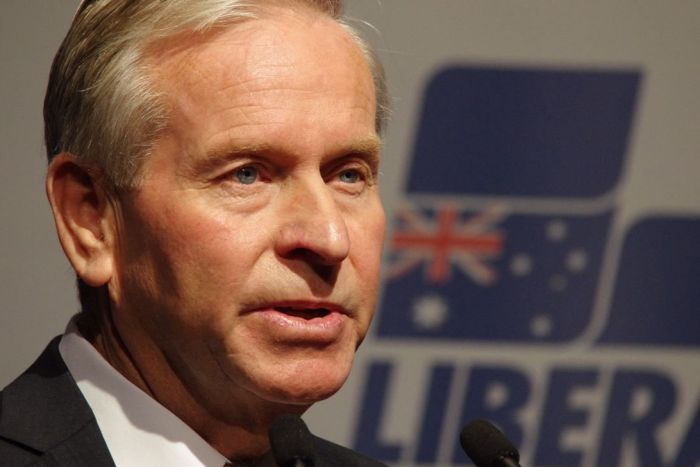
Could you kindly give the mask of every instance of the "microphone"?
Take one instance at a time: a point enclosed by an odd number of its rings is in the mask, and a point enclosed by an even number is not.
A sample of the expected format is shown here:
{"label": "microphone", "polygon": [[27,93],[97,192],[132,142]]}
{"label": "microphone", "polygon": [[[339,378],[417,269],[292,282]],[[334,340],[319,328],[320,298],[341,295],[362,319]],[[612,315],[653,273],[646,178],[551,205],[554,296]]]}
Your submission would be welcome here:
{"label": "microphone", "polygon": [[269,432],[269,437],[272,451],[276,464],[280,467],[312,467],[316,465],[316,457],[313,445],[313,440],[308,428],[302,419],[296,415],[286,414],[277,418],[270,427]]}
{"label": "microphone", "polygon": [[486,420],[478,419],[467,424],[462,430],[460,436],[460,441],[462,448],[476,466],[477,467],[520,467],[519,460],[519,453],[512,444],[499,429]]}

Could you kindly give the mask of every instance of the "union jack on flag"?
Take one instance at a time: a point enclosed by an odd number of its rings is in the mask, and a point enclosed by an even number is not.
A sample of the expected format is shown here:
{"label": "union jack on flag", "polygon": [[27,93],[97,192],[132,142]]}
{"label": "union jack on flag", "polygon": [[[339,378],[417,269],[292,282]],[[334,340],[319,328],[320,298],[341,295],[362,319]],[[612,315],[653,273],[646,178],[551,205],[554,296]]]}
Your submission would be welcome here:
{"label": "union jack on flag", "polygon": [[452,266],[456,266],[459,270],[479,285],[486,286],[494,284],[498,278],[498,273],[490,262],[502,254],[505,235],[497,227],[507,214],[502,206],[494,206],[464,219],[453,204],[443,204],[435,207],[433,216],[426,215],[409,205],[405,205],[396,212],[396,226],[391,239],[391,249],[395,257],[390,259],[386,272],[388,279],[398,278],[424,264],[426,281],[430,283],[446,283],[451,277]]}

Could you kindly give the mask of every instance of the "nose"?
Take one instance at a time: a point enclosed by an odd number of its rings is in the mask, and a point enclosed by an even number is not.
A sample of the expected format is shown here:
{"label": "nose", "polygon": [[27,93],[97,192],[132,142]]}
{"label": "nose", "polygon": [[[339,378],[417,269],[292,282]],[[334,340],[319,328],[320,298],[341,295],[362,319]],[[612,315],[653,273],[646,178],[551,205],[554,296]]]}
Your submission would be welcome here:
{"label": "nose", "polygon": [[295,182],[285,188],[286,194],[279,218],[281,222],[275,245],[276,253],[283,258],[301,260],[309,264],[321,275],[328,275],[349,255],[350,240],[346,223],[342,212],[331,189],[320,176],[315,179]]}

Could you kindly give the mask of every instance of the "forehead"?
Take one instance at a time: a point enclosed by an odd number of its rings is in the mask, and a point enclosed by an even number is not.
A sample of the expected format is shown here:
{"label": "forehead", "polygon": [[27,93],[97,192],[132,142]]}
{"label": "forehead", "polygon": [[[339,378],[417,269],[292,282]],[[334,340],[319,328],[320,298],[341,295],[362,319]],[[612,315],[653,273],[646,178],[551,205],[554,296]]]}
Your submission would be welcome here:
{"label": "forehead", "polygon": [[271,7],[256,18],[201,35],[190,34],[161,44],[150,56],[158,90],[168,102],[169,119],[166,132],[184,147],[183,158],[195,158],[203,154],[227,151],[236,146],[272,145],[284,152],[303,154],[343,151],[339,147],[352,145],[361,140],[377,140],[374,125],[376,100],[372,76],[363,53],[351,35],[332,19],[312,10],[293,10]]}
{"label": "forehead", "polygon": [[346,84],[361,92],[369,82],[372,93],[367,99],[374,99],[374,87],[366,58],[353,37],[333,19],[307,7],[290,8],[269,6],[260,11],[255,19],[247,19],[237,23],[218,28],[205,34],[187,33],[157,44],[150,48],[148,57],[159,88],[169,91],[184,91],[196,100],[200,92],[210,92],[212,87],[225,83],[245,89],[254,87],[262,89],[279,85],[282,75],[287,89],[307,89],[312,87],[321,92],[329,89],[329,85],[339,75],[344,76]]}

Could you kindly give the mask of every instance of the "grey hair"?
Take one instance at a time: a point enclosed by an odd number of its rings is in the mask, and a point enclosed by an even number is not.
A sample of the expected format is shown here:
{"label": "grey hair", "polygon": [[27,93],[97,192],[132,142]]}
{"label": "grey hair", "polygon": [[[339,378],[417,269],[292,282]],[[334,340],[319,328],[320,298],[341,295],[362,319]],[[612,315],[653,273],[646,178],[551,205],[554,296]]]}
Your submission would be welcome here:
{"label": "grey hair", "polygon": [[389,98],[382,65],[374,51],[342,17],[342,0],[92,0],[82,4],[53,62],[44,104],[45,140],[49,162],[59,152],[69,152],[83,163],[97,167],[110,187],[117,189],[131,189],[139,186],[141,169],[157,136],[167,125],[168,113],[164,102],[151,84],[144,58],[145,50],[154,42],[172,37],[185,31],[203,32],[220,25],[227,25],[257,17],[255,10],[268,2],[311,7],[335,19],[355,40],[365,56],[373,76],[377,99],[375,128],[382,135],[388,118]]}

